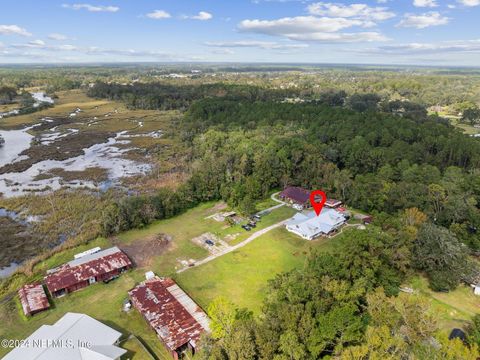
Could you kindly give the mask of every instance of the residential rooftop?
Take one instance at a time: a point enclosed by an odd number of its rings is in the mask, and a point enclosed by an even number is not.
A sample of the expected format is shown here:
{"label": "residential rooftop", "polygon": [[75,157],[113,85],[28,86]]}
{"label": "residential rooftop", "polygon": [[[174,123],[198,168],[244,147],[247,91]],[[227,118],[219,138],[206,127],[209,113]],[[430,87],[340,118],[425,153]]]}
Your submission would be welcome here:
{"label": "residential rooftop", "polygon": [[2,359],[6,360],[113,360],[118,359],[127,351],[119,347],[115,346],[122,334],[106,325],[87,315],[76,313],[67,313],[53,325],[43,325],[39,328],[26,339],[23,347],[16,347]]}

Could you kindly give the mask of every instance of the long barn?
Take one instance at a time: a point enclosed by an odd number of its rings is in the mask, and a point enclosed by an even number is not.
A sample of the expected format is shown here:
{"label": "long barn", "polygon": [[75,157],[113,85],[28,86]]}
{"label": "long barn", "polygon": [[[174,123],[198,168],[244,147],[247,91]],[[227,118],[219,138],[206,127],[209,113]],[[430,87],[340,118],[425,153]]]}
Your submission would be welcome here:
{"label": "long barn", "polygon": [[147,280],[129,292],[133,305],[143,316],[169,351],[174,359],[177,360],[187,351],[195,352],[202,333],[210,331],[208,318],[204,311],[170,278],[164,278],[154,277]]}
{"label": "long barn", "polygon": [[117,247],[114,247],[82,256],[71,261],[55,269],[49,270],[45,279],[45,283],[52,296],[57,297],[62,296],[66,294],[86,287],[96,282],[111,280],[132,267],[132,263],[128,256]]}

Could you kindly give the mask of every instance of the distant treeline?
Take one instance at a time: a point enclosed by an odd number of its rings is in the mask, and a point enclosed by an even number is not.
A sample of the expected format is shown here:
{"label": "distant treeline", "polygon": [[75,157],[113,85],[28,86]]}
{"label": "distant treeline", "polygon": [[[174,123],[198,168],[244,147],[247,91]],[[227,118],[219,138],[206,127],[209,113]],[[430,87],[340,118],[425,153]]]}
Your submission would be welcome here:
{"label": "distant treeline", "polygon": [[278,99],[282,99],[292,91],[275,90],[271,90],[259,87],[243,85],[229,85],[220,83],[200,85],[186,85],[182,86],[159,83],[138,83],[130,85],[124,85],[113,83],[109,83],[98,82],[88,90],[87,94],[92,97],[123,101],[130,109],[159,110],[171,110],[175,109],[184,110],[188,108],[194,101],[210,97],[219,97],[230,100],[235,101],[243,100],[252,102]]}

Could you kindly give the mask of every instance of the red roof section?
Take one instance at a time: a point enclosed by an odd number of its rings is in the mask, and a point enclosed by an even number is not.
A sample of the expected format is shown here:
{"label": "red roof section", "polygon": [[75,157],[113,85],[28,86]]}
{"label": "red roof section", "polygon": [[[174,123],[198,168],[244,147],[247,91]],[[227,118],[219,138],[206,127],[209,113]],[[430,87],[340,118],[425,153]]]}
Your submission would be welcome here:
{"label": "red roof section", "polygon": [[18,292],[22,306],[25,315],[29,315],[33,313],[48,309],[50,306],[47,296],[42,285],[40,284],[27,284],[22,287]]}
{"label": "red roof section", "polygon": [[[168,288],[177,284],[171,278],[160,278],[156,277],[141,284],[129,292],[133,304],[142,314],[170,350],[174,351],[183,345],[190,343],[194,346],[199,339],[201,335],[205,330],[202,326],[172,294]],[[199,307],[197,311],[202,311]]]}
{"label": "red roof section", "polygon": [[92,277],[96,277],[125,267],[131,267],[132,263],[128,256],[120,250],[107,255],[84,263],[77,266],[70,266],[73,262],[65,264],[60,267],[54,272],[45,276],[45,283],[51,293],[74,285],[87,280]]}
{"label": "red roof section", "polygon": [[342,203],[342,201],[334,199],[327,199],[325,203],[326,206],[331,207],[336,207],[341,205]]}
{"label": "red roof section", "polygon": [[310,191],[307,190],[299,187],[287,187],[280,193],[280,197],[287,198],[297,203],[302,205],[309,201],[310,197]]}

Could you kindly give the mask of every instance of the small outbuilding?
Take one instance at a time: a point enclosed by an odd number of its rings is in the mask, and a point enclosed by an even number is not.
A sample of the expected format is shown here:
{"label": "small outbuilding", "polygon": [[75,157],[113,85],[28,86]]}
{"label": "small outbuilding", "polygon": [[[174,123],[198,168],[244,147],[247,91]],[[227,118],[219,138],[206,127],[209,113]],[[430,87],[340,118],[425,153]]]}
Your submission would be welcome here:
{"label": "small outbuilding", "polygon": [[23,311],[26,316],[32,316],[37,313],[41,312],[48,309],[50,305],[47,295],[44,290],[43,285],[39,284],[27,284],[22,287],[18,292]]}

